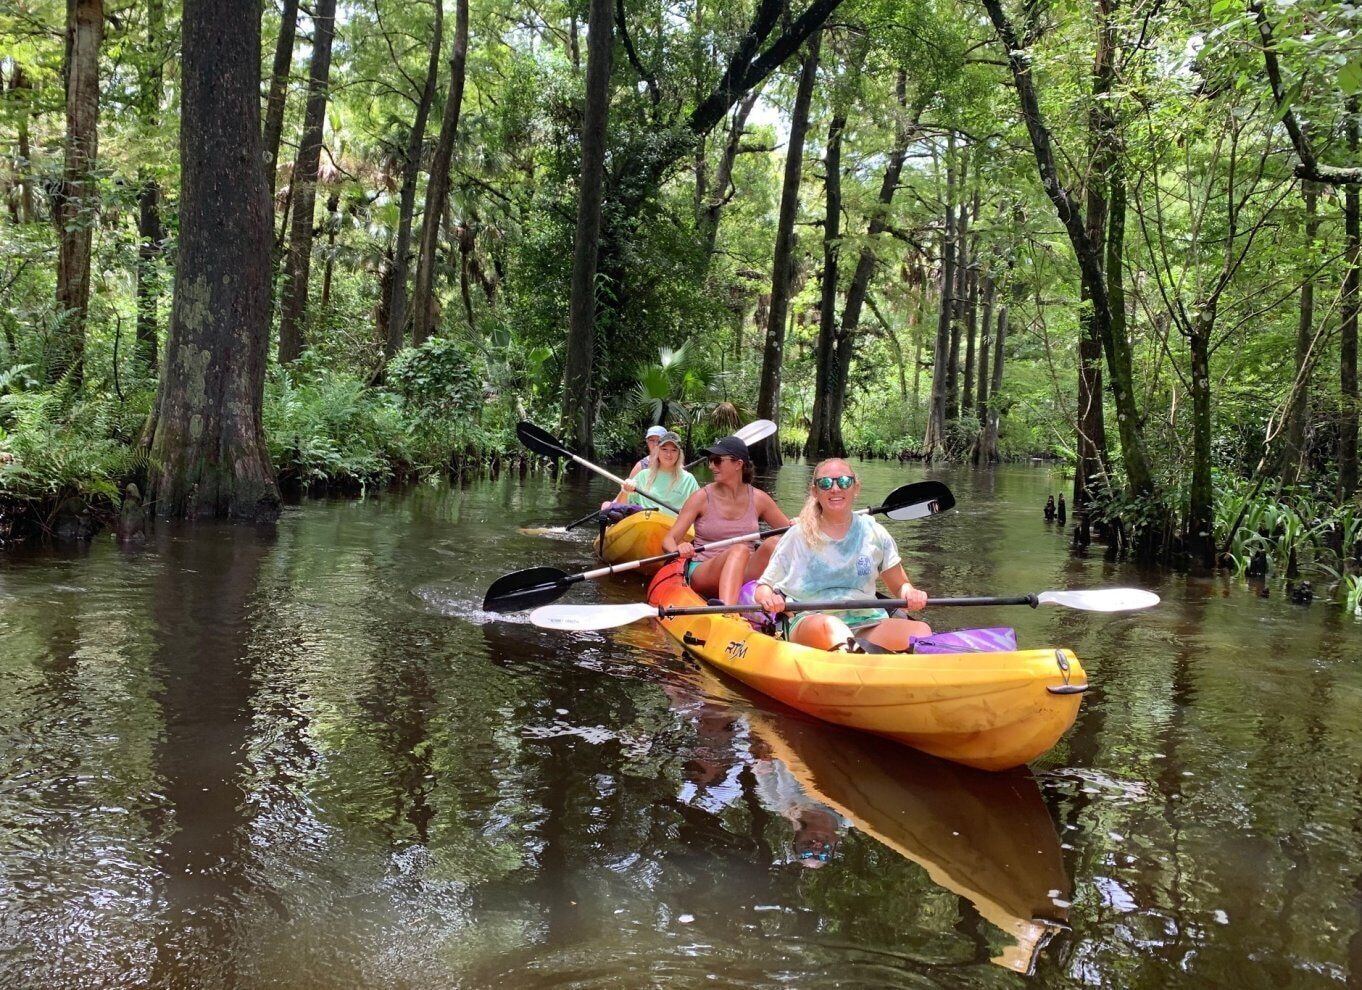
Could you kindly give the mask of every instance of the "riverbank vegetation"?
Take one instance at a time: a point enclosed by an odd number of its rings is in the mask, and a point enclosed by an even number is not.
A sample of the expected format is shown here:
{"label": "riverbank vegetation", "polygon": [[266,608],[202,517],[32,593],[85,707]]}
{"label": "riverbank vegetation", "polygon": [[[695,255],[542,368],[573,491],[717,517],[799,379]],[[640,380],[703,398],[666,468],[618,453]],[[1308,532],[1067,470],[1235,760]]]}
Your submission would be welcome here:
{"label": "riverbank vegetation", "polygon": [[157,0],[122,8],[97,0],[23,0],[0,17],[0,499],[9,526],[20,516],[44,530],[70,500],[111,507],[134,479],[159,513],[268,517],[282,486],[363,489],[512,456],[518,418],[551,424],[581,450],[606,458],[634,451],[642,425],[661,419],[696,442],[758,415],[778,421],[780,436],[756,452],[768,464],[790,451],[989,463],[1013,457],[1059,457],[1073,468],[1072,516],[1147,559],[1188,567],[1247,569],[1258,551],[1286,565],[1308,545],[1337,547],[1309,557],[1344,589],[1357,570],[1358,97],[1362,68],[1356,8],[1222,0],[1198,9],[1112,0],[1015,5],[999,0],[821,0],[658,6],[318,0],[315,4]]}

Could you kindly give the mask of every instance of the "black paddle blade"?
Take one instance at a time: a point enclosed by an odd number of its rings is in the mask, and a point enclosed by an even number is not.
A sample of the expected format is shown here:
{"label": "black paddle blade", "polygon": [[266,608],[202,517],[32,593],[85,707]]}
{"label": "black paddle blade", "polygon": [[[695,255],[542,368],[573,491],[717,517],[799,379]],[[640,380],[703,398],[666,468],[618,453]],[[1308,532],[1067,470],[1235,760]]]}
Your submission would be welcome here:
{"label": "black paddle blade", "polygon": [[571,584],[572,575],[556,568],[544,566],[521,570],[500,577],[490,586],[485,596],[482,607],[484,611],[502,613],[534,608],[553,602],[561,596]]}
{"label": "black paddle blade", "polygon": [[522,421],[517,424],[516,431],[517,436],[526,447],[535,452],[548,457],[555,458],[569,456],[569,453],[555,437],[532,423]]}

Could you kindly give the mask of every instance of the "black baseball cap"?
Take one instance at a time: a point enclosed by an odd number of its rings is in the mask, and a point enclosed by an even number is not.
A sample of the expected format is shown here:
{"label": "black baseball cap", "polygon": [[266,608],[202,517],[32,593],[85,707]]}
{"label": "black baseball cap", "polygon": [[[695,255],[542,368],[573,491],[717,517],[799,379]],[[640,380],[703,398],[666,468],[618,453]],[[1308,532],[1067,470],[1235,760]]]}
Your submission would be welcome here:
{"label": "black baseball cap", "polygon": [[742,439],[736,436],[726,436],[716,441],[701,451],[707,455],[724,456],[729,456],[744,462],[752,462],[748,446]]}

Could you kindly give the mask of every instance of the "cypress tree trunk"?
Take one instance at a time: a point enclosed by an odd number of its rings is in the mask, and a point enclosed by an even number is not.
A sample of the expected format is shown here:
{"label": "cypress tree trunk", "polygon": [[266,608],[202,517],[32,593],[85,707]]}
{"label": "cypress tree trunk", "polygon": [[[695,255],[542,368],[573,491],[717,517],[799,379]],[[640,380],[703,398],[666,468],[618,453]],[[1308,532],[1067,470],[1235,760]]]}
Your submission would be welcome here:
{"label": "cypress tree trunk", "polygon": [[33,187],[29,120],[32,113],[32,88],[22,68],[16,63],[12,69],[9,86],[10,94],[23,91],[24,95],[14,102],[20,104],[16,107],[18,167],[20,190],[17,223],[33,223],[36,217]]}
{"label": "cypress tree trunk", "polygon": [[[1342,411],[1340,455],[1340,502],[1349,499],[1357,492],[1359,482],[1358,443],[1359,421],[1359,395],[1357,371],[1359,295],[1359,269],[1362,264],[1362,247],[1359,235],[1359,191],[1357,185],[1348,185],[1345,191],[1345,229],[1347,265],[1343,289],[1343,308],[1340,339],[1340,376]],[[1359,143],[1358,98],[1352,97],[1348,102],[1347,141],[1353,162],[1357,160]]]}
{"label": "cypress tree trunk", "polygon": [[327,215],[327,245],[324,266],[323,281],[319,307],[324,316],[327,312],[330,304],[335,256],[335,245],[340,223],[339,207],[340,195],[340,188],[333,188],[329,194],[326,205]]}
{"label": "cypress tree trunk", "polygon": [[988,463],[988,454],[985,448],[989,410],[990,388],[990,360],[995,282],[991,275],[983,275],[981,333],[979,350],[978,393],[976,415],[979,425],[978,440],[974,446],[973,455],[974,464]]}
{"label": "cypress tree trunk", "polygon": [[53,206],[59,241],[56,302],[64,320],[56,353],[47,368],[48,381],[55,381],[68,372],[77,384],[83,379],[84,340],[90,289],[90,261],[94,227],[98,206],[98,190],[94,175],[98,146],[99,79],[98,62],[104,27],[103,0],[67,0],[65,75],[66,79],[66,146],[61,191]]}
{"label": "cypress tree trunk", "polygon": [[391,271],[390,294],[387,310],[387,332],[384,349],[385,358],[391,358],[403,346],[406,327],[409,319],[407,289],[415,195],[420,170],[425,131],[437,81],[443,26],[443,4],[438,0],[434,4],[434,22],[427,71],[404,156],[403,179],[399,202],[399,220]]}
{"label": "cypress tree trunk", "polygon": [[581,137],[582,156],[574,250],[562,409],[563,425],[572,443],[589,458],[593,451],[594,398],[592,384],[596,306],[595,286],[604,194],[605,160],[614,29],[612,0],[591,0],[588,27],[586,94]]}
{"label": "cypress tree trunk", "polygon": [[298,8],[298,0],[283,0],[280,29],[275,50],[264,125],[263,152],[268,188],[271,196],[275,193],[278,171],[278,159],[286,104],[287,88],[295,37]]}
{"label": "cypress tree trunk", "polygon": [[[962,202],[959,207],[955,235],[956,249],[955,276],[950,313],[950,325],[944,420],[949,423],[960,416],[960,347],[964,315],[968,269],[970,264],[968,248],[968,215],[966,205]],[[962,157],[960,190],[964,193],[967,165]]]}
{"label": "cypress tree trunk", "polygon": [[967,273],[967,292],[965,304],[965,360],[963,390],[961,401],[961,417],[968,417],[975,408],[975,348],[978,322],[978,294],[977,254],[972,252],[972,264]]}
{"label": "cypress tree trunk", "polygon": [[[760,94],[759,86],[750,92],[739,103],[734,112],[723,154],[715,174],[713,190],[707,193],[703,166],[697,170],[697,222],[704,245],[704,259],[707,270],[712,260],[722,210],[733,195],[732,172],[745,130],[745,124]],[[704,142],[700,141],[697,146],[702,166]]]}
{"label": "cypress tree trunk", "polygon": [[[803,154],[813,90],[818,69],[821,35],[819,31],[810,38],[801,71],[793,107],[775,240],[770,305],[767,322],[756,416],[780,423],[780,392],[785,333],[793,274],[794,230],[802,173]],[[753,462],[760,467],[778,466],[782,460],[778,433],[752,447]]]}
{"label": "cypress tree trunk", "polygon": [[1191,357],[1191,390],[1193,405],[1193,459],[1189,506],[1185,542],[1193,563],[1206,571],[1214,566],[1215,555],[1214,534],[1214,498],[1211,475],[1211,397],[1209,368],[1210,346],[1215,315],[1213,311],[1194,320],[1189,342]]}
{"label": "cypress tree trunk", "polygon": [[[468,0],[457,0],[455,34],[450,63],[450,86],[443,113],[440,131],[427,187],[422,230],[413,295],[413,345],[418,346],[433,334],[436,321],[433,294],[435,264],[439,241],[440,219],[444,215],[449,189],[449,174],[454,144],[457,133],[465,82],[468,41]],[[465,289],[465,301],[471,327],[471,310]],[[466,272],[466,264],[460,270]]]}
{"label": "cypress tree trunk", "polygon": [[[841,432],[851,365],[863,306],[866,301],[869,285],[878,265],[874,245],[887,227],[886,216],[899,183],[909,141],[917,126],[915,120],[903,121],[896,129],[896,141],[887,161],[875,207],[868,225],[867,240],[860,253],[846,295],[846,300],[836,342],[836,359],[828,423],[831,451],[841,455],[846,455],[846,446]],[[899,69],[895,86],[897,102],[906,117],[906,71]],[[906,384],[898,340],[877,312],[897,354],[901,390],[906,394]]]}
{"label": "cypress tree trunk", "polygon": [[937,459],[944,451],[944,444],[947,398],[949,343],[955,281],[955,258],[954,155],[954,141],[952,136],[948,141],[946,177],[946,208],[942,249],[941,303],[933,355],[933,370],[930,407],[927,426],[924,437],[924,453],[930,459]]}
{"label": "cypress tree trunk", "polygon": [[1032,145],[1041,182],[1065,228],[1083,280],[1092,298],[1093,323],[1105,353],[1118,420],[1125,471],[1133,495],[1154,497],[1157,493],[1135,397],[1130,345],[1123,332],[1118,333],[1113,323],[1114,312],[1104,274],[1101,244],[1094,244],[1089,236],[1081,207],[1060,180],[1050,133],[1041,112],[1030,69],[1030,57],[1002,7],[1001,0],[983,0],[1002,43]]}
{"label": "cypress tree trunk", "polygon": [[997,322],[997,331],[994,338],[994,354],[990,392],[991,400],[988,410],[981,454],[981,459],[988,463],[999,462],[998,447],[999,421],[998,396],[1001,391],[1004,372],[1004,346],[1008,325],[1008,310],[1005,304],[999,307]]}
{"label": "cypress tree trunk", "polygon": [[278,359],[281,365],[288,364],[300,357],[305,346],[304,333],[309,287],[317,185],[329,85],[329,70],[335,21],[336,0],[316,0],[313,15],[313,40],[308,93],[302,137],[291,183],[293,210],[279,332]]}
{"label": "cypress tree trunk", "polygon": [[184,0],[183,18],[180,235],[166,357],[149,432],[151,497],[160,516],[209,515],[256,520],[276,517],[280,501],[263,435],[261,412],[269,330],[271,210],[260,145],[260,37],[258,0]]}
{"label": "cypress tree trunk", "polygon": [[811,460],[845,453],[834,448],[830,430],[831,395],[836,375],[836,339],[838,331],[836,308],[839,273],[839,243],[841,236],[840,220],[842,207],[840,162],[842,137],[846,124],[845,110],[839,110],[830,121],[825,162],[825,217],[823,227],[823,269],[820,302],[820,319],[815,358],[815,389],[810,429],[804,450],[805,458]]}
{"label": "cypress tree trunk", "polygon": [[[136,336],[137,365],[150,376],[156,376],[158,359],[158,302],[161,288],[160,263],[166,237],[160,215],[161,190],[149,169],[139,167],[138,186],[138,255],[135,293],[137,301]],[[159,108],[163,93],[163,65],[159,57],[164,33],[164,12],[161,0],[147,0],[147,33],[148,50],[155,55],[142,74],[139,112],[143,120],[150,128],[159,123]]]}
{"label": "cypress tree trunk", "polygon": [[[1300,478],[1303,468],[1305,431],[1309,406],[1308,368],[1311,341],[1313,334],[1313,275],[1308,275],[1301,288],[1299,317],[1297,331],[1293,382],[1299,383],[1290,397],[1290,404],[1286,413],[1280,474],[1284,484],[1293,484]],[[1313,265],[1314,243],[1318,233],[1317,201],[1318,189],[1316,184],[1306,180],[1301,183],[1306,216],[1304,232],[1311,259],[1307,268]]]}

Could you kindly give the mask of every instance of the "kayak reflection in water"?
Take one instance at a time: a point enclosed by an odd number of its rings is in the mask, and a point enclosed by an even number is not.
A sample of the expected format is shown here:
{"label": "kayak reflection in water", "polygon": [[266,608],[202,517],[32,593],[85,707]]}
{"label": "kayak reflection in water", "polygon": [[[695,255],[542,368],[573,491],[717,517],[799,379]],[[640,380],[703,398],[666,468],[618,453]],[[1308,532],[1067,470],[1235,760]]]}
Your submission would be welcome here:
{"label": "kayak reflection in water", "polygon": [[770,746],[750,732],[748,722],[726,706],[716,705],[685,690],[668,686],[665,690],[677,712],[689,712],[697,735],[695,750],[683,765],[687,779],[678,796],[683,803],[719,816],[725,808],[741,803],[744,793],[744,770],[750,771],[751,794],[767,812],[782,817],[790,826],[789,846],[775,856],[775,865],[794,863],[817,870],[832,861],[850,822],[835,810],[811,796],[782,761],[772,757]]}
{"label": "kayak reflection in water", "polygon": [[[861,484],[846,461],[836,458],[822,461],[815,467],[808,498],[792,529],[783,536],[756,585],[753,601],[774,616],[784,611],[787,600],[874,598],[877,578],[882,579],[893,596],[906,600],[910,609],[922,609],[928,596],[909,582],[893,537],[871,516],[853,512]],[[913,637],[930,636],[930,626],[918,620],[885,616],[883,610],[852,610],[835,613],[798,612],[788,625],[789,641],[824,650],[848,649],[861,639],[895,652],[908,651]]]}

